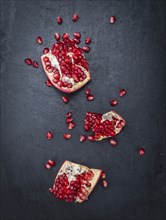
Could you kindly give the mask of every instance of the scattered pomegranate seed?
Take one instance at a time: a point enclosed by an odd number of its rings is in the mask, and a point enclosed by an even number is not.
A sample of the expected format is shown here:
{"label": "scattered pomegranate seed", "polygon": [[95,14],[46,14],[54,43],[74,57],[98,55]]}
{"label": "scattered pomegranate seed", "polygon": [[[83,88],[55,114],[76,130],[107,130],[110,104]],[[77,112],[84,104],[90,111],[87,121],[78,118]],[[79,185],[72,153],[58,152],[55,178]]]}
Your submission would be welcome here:
{"label": "scattered pomegranate seed", "polygon": [[115,16],[111,16],[109,22],[110,20],[110,24],[114,24],[116,21],[116,17]]}
{"label": "scattered pomegranate seed", "polygon": [[65,139],[67,140],[71,139],[72,135],[68,133],[65,133],[64,136]]}
{"label": "scattered pomegranate seed", "polygon": [[34,68],[38,68],[39,66],[38,62],[37,61],[33,61],[33,64],[32,64]]}
{"label": "scattered pomegranate seed", "polygon": [[71,117],[67,118],[66,117],[66,122],[67,124],[72,122],[73,120],[73,118]]}
{"label": "scattered pomegranate seed", "polygon": [[61,36],[60,35],[59,33],[55,33],[54,36],[57,41],[59,41]]}
{"label": "scattered pomegranate seed", "polygon": [[86,136],[85,135],[81,135],[80,138],[80,142],[84,142],[86,140]]}
{"label": "scattered pomegranate seed", "polygon": [[46,80],[45,83],[49,88],[50,86],[51,88],[52,84],[50,80]]}
{"label": "scattered pomegranate seed", "polygon": [[106,174],[103,170],[101,174],[101,179],[105,179],[106,178]]}
{"label": "scattered pomegranate seed", "polygon": [[54,166],[56,165],[55,161],[51,160],[48,160],[48,164],[53,167]]}
{"label": "scattered pomegranate seed", "polygon": [[43,54],[47,54],[49,52],[49,48],[44,48],[43,50]]}
{"label": "scattered pomegranate seed", "polygon": [[59,15],[57,18],[57,22],[58,24],[62,24],[63,21],[61,17]]}
{"label": "scattered pomegranate seed", "polygon": [[79,17],[79,15],[78,14],[74,14],[72,18],[73,22],[74,22],[78,21]]}
{"label": "scattered pomegranate seed", "polygon": [[36,39],[36,41],[38,44],[42,44],[42,37],[38,36]]}
{"label": "scattered pomegranate seed", "polygon": [[23,61],[28,65],[32,65],[32,60],[29,58],[27,58]]}
{"label": "scattered pomegranate seed", "polygon": [[142,148],[140,148],[139,152],[140,156],[143,156],[145,154],[145,150]]}
{"label": "scattered pomegranate seed", "polygon": [[88,94],[87,97],[88,102],[89,101],[93,101],[94,100],[94,96],[92,94]]}
{"label": "scattered pomegranate seed", "polygon": [[49,131],[47,134],[47,139],[49,140],[53,138],[53,133]]}
{"label": "scattered pomegranate seed", "polygon": [[91,39],[92,38],[88,37],[85,39],[85,42],[88,46],[91,42]]}
{"label": "scattered pomegranate seed", "polygon": [[45,168],[50,169],[52,168],[50,164],[46,163],[48,164],[45,164]]}
{"label": "scattered pomegranate seed", "polygon": [[53,188],[49,188],[49,192],[52,193],[53,193],[54,189]]}
{"label": "scattered pomegranate seed", "polygon": [[63,96],[62,99],[64,103],[68,103],[69,102],[69,98],[65,96]]}
{"label": "scattered pomegranate seed", "polygon": [[90,51],[90,47],[86,46],[85,46],[81,48],[83,49],[82,50],[87,53]]}
{"label": "scattered pomegranate seed", "polygon": [[64,33],[62,37],[64,39],[62,40],[69,39],[69,37],[70,37],[68,33]]}
{"label": "scattered pomegranate seed", "polygon": [[108,185],[106,180],[104,180],[102,181],[102,185],[105,189],[107,186]]}
{"label": "scattered pomegranate seed", "polygon": [[91,135],[89,135],[88,138],[89,141],[95,141],[95,137]]}
{"label": "scattered pomegranate seed", "polygon": [[73,34],[75,38],[80,39],[81,38],[81,34],[78,32],[74,32],[74,34]]}
{"label": "scattered pomegranate seed", "polygon": [[75,127],[75,123],[74,122],[70,122],[68,125],[68,129],[71,130]]}
{"label": "scattered pomegranate seed", "polygon": [[119,96],[121,97],[125,96],[127,92],[126,91],[125,89],[121,89],[119,92]]}
{"label": "scattered pomegranate seed", "polygon": [[113,139],[110,139],[109,141],[112,146],[116,146],[117,145],[117,141]]}
{"label": "scattered pomegranate seed", "polygon": [[85,93],[88,95],[90,94],[90,89],[86,89]]}
{"label": "scattered pomegranate seed", "polygon": [[75,38],[73,39],[76,44],[80,44],[81,40],[80,42],[80,39]]}
{"label": "scattered pomegranate seed", "polygon": [[72,116],[72,112],[68,112],[66,115],[66,118],[70,118]]}
{"label": "scattered pomegranate seed", "polygon": [[118,104],[117,100],[112,100],[110,103],[111,106],[116,106]]}

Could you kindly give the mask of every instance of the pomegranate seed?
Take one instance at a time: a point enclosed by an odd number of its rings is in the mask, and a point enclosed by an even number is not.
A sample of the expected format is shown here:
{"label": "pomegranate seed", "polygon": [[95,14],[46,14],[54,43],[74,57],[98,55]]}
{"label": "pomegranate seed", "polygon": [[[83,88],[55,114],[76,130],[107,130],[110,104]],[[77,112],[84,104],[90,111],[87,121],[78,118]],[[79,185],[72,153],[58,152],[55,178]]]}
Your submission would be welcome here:
{"label": "pomegranate seed", "polygon": [[74,122],[70,122],[68,125],[68,129],[71,130],[75,127],[75,123]]}
{"label": "pomegranate seed", "polygon": [[124,127],[126,123],[124,122],[126,121],[120,120],[120,122],[119,122],[122,127]]}
{"label": "pomegranate seed", "polygon": [[32,65],[32,60],[29,58],[27,58],[23,61],[28,65]]}
{"label": "pomegranate seed", "polygon": [[45,168],[50,169],[52,168],[50,164],[49,166],[48,162],[46,165],[45,163]]}
{"label": "pomegranate seed", "polygon": [[58,24],[62,24],[63,21],[61,17],[59,15],[57,18],[57,22]]}
{"label": "pomegranate seed", "polygon": [[70,118],[72,116],[72,112],[68,112],[66,115],[66,118]]}
{"label": "pomegranate seed", "polygon": [[34,68],[38,68],[39,66],[38,62],[37,61],[33,61],[33,66]]}
{"label": "pomegranate seed", "polygon": [[90,51],[90,47],[86,46],[85,46],[81,48],[83,49],[82,50],[87,53]]}
{"label": "pomegranate seed", "polygon": [[88,37],[85,39],[85,42],[88,46],[91,42],[91,39],[92,38]]}
{"label": "pomegranate seed", "polygon": [[36,41],[38,44],[42,44],[42,37],[38,36],[36,39]]}
{"label": "pomegranate seed", "polygon": [[64,33],[62,37],[64,41],[64,39],[69,39],[69,34],[68,33]]}
{"label": "pomegranate seed", "polygon": [[49,140],[53,138],[53,133],[49,131],[47,134],[47,139]]}
{"label": "pomegranate seed", "polygon": [[90,94],[90,89],[86,89],[85,93],[88,95]]}
{"label": "pomegranate seed", "polygon": [[145,154],[145,150],[142,148],[140,148],[139,152],[140,156],[143,156]]}
{"label": "pomegranate seed", "polygon": [[119,92],[119,96],[121,97],[125,96],[127,92],[126,91],[125,89],[121,89]]}
{"label": "pomegranate seed", "polygon": [[73,34],[75,38],[80,39],[81,38],[81,34],[78,32],[74,32],[74,34]]}
{"label": "pomegranate seed", "polygon": [[104,171],[102,171],[101,175],[101,179],[105,179],[106,177],[106,175]]}
{"label": "pomegranate seed", "polygon": [[62,99],[64,103],[68,103],[69,102],[69,98],[65,96],[63,96]]}
{"label": "pomegranate seed", "polygon": [[117,145],[117,141],[112,139],[109,140],[109,141],[112,146],[116,146]]}
{"label": "pomegranate seed", "polygon": [[85,135],[81,135],[80,138],[80,142],[85,142],[86,138],[86,136]]}
{"label": "pomegranate seed", "polygon": [[61,40],[60,39],[60,34],[59,33],[55,33],[54,36],[57,41]]}
{"label": "pomegranate seed", "polygon": [[91,184],[88,180],[86,184],[84,184],[88,187],[91,187]]}
{"label": "pomegranate seed", "polygon": [[117,100],[112,100],[110,103],[111,106],[116,106],[118,104]]}
{"label": "pomegranate seed", "polygon": [[105,189],[107,186],[108,185],[106,180],[104,180],[102,181],[102,185]]}
{"label": "pomegranate seed", "polygon": [[71,139],[71,137],[72,135],[68,133],[65,133],[64,136],[65,139],[67,140]]}
{"label": "pomegranate seed", "polygon": [[73,118],[69,117],[70,118],[66,118],[66,122],[67,124],[73,121]]}
{"label": "pomegranate seed", "polygon": [[43,54],[47,54],[49,52],[49,48],[44,48],[43,50]]}
{"label": "pomegranate seed", "polygon": [[48,87],[51,87],[52,85],[51,81],[50,80],[46,80],[45,82]]}
{"label": "pomegranate seed", "polygon": [[88,138],[89,141],[95,141],[95,137],[91,135],[89,135]]}
{"label": "pomegranate seed", "polygon": [[74,22],[78,21],[79,17],[79,15],[78,14],[74,14],[72,18],[73,22]]}
{"label": "pomegranate seed", "polygon": [[81,40],[80,42],[80,39],[75,38],[73,39],[76,44],[80,44]]}
{"label": "pomegranate seed", "polygon": [[110,20],[110,24],[114,24],[116,21],[116,17],[115,16],[111,16],[109,22]]}
{"label": "pomegranate seed", "polygon": [[92,94],[88,94],[87,97],[88,102],[89,101],[93,101],[94,100],[94,96]]}
{"label": "pomegranate seed", "polygon": [[48,160],[48,164],[53,167],[54,166],[57,164],[52,160]]}

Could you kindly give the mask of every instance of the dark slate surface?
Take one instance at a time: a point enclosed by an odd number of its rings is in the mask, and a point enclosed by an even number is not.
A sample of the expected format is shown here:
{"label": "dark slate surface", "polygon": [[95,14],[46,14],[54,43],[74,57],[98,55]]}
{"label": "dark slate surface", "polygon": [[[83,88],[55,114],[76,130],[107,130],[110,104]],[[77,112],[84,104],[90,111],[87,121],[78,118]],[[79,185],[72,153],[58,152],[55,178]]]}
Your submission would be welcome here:
{"label": "dark slate surface", "polygon": [[[1,4],[1,57],[1,161],[1,220],[47,220],[51,219],[62,220],[154,220],[164,220],[164,214],[166,190],[165,185],[165,148],[166,144],[165,133],[165,91],[166,67],[165,63],[166,37],[166,5],[165,1],[137,1],[133,0],[101,1],[9,1],[3,0]],[[45,46],[51,46],[54,42],[53,32],[67,32],[71,34],[75,31],[81,32],[83,41],[88,36],[92,36],[91,52],[86,56],[89,63],[92,76],[92,80],[86,87],[90,87],[96,99],[92,102],[87,102],[84,93],[85,88],[70,96],[70,103],[66,105],[62,103],[61,98],[62,94],[57,89],[49,88],[45,85],[46,76],[41,68],[35,69],[24,64],[24,58],[29,57],[40,62],[40,56]],[[71,160],[92,167],[101,168],[106,171],[109,187],[104,189],[98,184],[89,200],[82,204],[69,204],[59,201],[49,194],[48,189],[52,184],[55,176],[60,166],[65,159]],[[111,147],[107,140],[97,143],[79,143],[79,135],[83,133],[83,119],[86,111],[106,112],[110,110],[109,100],[117,97],[119,104],[114,109],[125,117],[128,126],[117,138],[119,145],[115,148]],[[73,112],[77,127],[72,131],[73,139],[67,142],[63,138],[63,133],[68,131],[64,122],[65,113],[69,110]],[[49,172],[43,168],[44,163],[52,157],[57,163],[56,167]],[[119,88],[126,88],[128,92],[127,96],[123,98],[118,97]],[[109,15],[116,15],[118,21],[113,25],[109,25],[108,21]],[[80,16],[79,22],[74,23],[70,20],[74,12],[78,12]],[[45,133],[50,130],[56,135],[50,142],[45,137]],[[35,44],[36,36],[42,36],[44,41],[42,46]],[[56,24],[55,19],[60,14],[64,20],[63,25]],[[142,158],[138,153],[139,147],[145,147],[146,153]]]}

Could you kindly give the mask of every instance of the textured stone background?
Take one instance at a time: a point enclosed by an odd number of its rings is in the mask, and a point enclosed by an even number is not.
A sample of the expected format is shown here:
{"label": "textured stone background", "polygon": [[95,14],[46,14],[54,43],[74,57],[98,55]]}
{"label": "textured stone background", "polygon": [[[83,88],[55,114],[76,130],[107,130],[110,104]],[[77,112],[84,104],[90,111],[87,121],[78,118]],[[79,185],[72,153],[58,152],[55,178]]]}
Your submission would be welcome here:
{"label": "textured stone background", "polygon": [[[51,219],[62,220],[144,220],[164,220],[166,189],[164,184],[166,169],[165,148],[166,144],[165,133],[165,114],[166,100],[165,96],[166,66],[166,1],[117,0],[103,1],[31,1],[11,1],[1,0],[1,135],[1,220],[47,220]],[[54,42],[53,32],[67,32],[72,35],[75,30],[81,32],[83,41],[88,36],[92,36],[91,52],[86,56],[89,63],[92,76],[92,80],[86,87],[90,87],[96,99],[92,102],[87,102],[84,93],[85,88],[71,95],[70,104],[64,105],[61,99],[62,94],[56,89],[46,87],[45,83],[46,77],[41,67],[36,69],[24,65],[24,58],[29,57],[40,62],[40,56],[44,47],[51,46]],[[66,159],[94,167],[99,167],[106,171],[109,185],[105,190],[98,184],[88,201],[82,204],[69,204],[55,199],[48,191],[61,164]],[[116,148],[111,147],[107,140],[97,143],[86,142],[81,144],[78,137],[83,133],[83,119],[86,111],[106,112],[110,110],[109,100],[117,97],[119,104],[114,109],[125,117],[128,126],[117,138],[118,144]],[[63,139],[63,133],[68,131],[64,122],[65,113],[71,109],[77,126],[72,132],[73,138],[68,142]],[[44,163],[52,157],[57,163],[56,167],[49,172],[43,168]],[[119,88],[126,88],[128,92],[127,96],[123,98],[118,97]],[[70,20],[74,12],[78,12],[80,16],[79,22],[74,23]],[[50,142],[45,137],[45,133],[50,130],[54,132],[55,136]],[[108,19],[111,14],[117,16],[117,22],[113,25],[109,25]],[[64,21],[60,27],[55,21],[57,15],[62,15]],[[36,36],[42,36],[44,42],[42,46],[35,44]],[[138,153],[139,147],[145,147],[146,153],[142,158]]]}

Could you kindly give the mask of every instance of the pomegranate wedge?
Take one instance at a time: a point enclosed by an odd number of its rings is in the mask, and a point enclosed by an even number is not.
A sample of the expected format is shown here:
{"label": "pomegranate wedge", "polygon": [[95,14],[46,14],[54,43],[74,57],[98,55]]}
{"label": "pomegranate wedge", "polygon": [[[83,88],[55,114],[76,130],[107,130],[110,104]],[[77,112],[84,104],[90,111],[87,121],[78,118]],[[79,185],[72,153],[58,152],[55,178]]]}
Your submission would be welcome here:
{"label": "pomegranate wedge", "polygon": [[88,197],[93,190],[99,179],[102,171],[99,169],[91,169],[85,166],[68,161],[65,161],[62,165],[55,179],[53,186],[49,191],[55,196],[59,199],[64,200],[66,200],[66,202],[70,202],[74,201],[80,203],[88,199]]}
{"label": "pomegranate wedge", "polygon": [[66,93],[70,93],[75,91],[79,89],[87,83],[90,79],[90,73],[88,68],[88,64],[83,53],[82,49],[78,47],[74,40],[70,39],[68,34],[66,32],[63,36],[63,40],[58,42],[52,46],[52,49],[47,53],[41,56],[41,60],[42,62],[43,68],[48,78],[52,84],[53,86]]}
{"label": "pomegranate wedge", "polygon": [[113,111],[110,111],[110,112],[103,114],[91,112],[87,112],[85,118],[85,123],[84,128],[87,132],[88,131],[92,130],[94,133],[94,140],[99,141],[106,138],[115,136],[119,133],[120,133],[122,129],[125,125],[125,121],[120,115]]}

